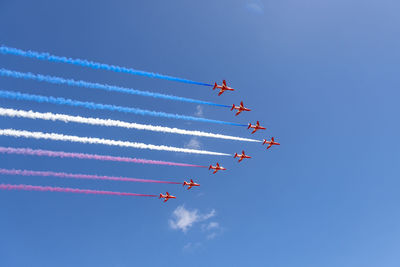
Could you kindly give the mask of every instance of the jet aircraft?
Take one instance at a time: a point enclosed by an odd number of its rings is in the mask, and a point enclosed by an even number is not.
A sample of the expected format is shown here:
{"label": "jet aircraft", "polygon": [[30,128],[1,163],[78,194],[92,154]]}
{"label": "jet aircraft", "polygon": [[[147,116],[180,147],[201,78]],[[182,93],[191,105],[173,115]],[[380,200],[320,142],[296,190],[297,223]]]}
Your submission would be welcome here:
{"label": "jet aircraft", "polygon": [[244,151],[243,149],[242,154],[239,154],[235,153],[234,158],[238,157],[241,158],[237,161],[240,162],[244,159],[247,158],[251,158],[251,157],[247,155],[246,156]]}
{"label": "jet aircraft", "polygon": [[227,169],[219,165],[219,163],[216,163],[216,166],[212,166],[212,165],[209,166],[209,170],[212,169],[214,170],[213,174],[214,174],[220,170],[225,170]]}
{"label": "jet aircraft", "polygon": [[234,115],[237,116],[243,111],[251,111],[251,109],[245,108],[243,104],[243,101],[241,101],[240,106],[235,106],[233,103],[231,110],[232,110],[236,109],[237,111],[238,112]]}
{"label": "jet aircraft", "polygon": [[271,141],[267,141],[267,139],[264,139],[263,141],[263,145],[265,144],[269,144],[267,148],[267,149],[271,148],[272,145],[279,145],[281,144],[274,141],[274,136],[273,138],[272,136]]}
{"label": "jet aircraft", "polygon": [[254,129],[251,134],[253,134],[258,130],[263,129],[261,130],[266,130],[266,128],[261,126],[260,125],[258,120],[255,125],[251,125],[253,124],[249,123],[248,129],[252,128]]}
{"label": "jet aircraft", "polygon": [[200,186],[200,184],[196,183],[191,179],[190,182],[188,182],[184,181],[183,186],[187,185],[188,186],[187,190],[191,189],[193,186]]}
{"label": "jet aircraft", "polygon": [[213,88],[213,90],[218,89],[216,88],[220,89],[220,93],[219,91],[218,95],[219,96],[226,91],[232,91],[236,90],[232,88],[227,86],[226,81],[227,80],[223,80],[222,85],[217,85],[216,81],[215,84]]}
{"label": "jet aircraft", "polygon": [[167,202],[168,200],[174,198],[172,199],[176,199],[176,197],[172,195],[170,195],[167,191],[165,195],[164,195],[161,193],[160,192],[159,199],[164,198],[164,202]]}

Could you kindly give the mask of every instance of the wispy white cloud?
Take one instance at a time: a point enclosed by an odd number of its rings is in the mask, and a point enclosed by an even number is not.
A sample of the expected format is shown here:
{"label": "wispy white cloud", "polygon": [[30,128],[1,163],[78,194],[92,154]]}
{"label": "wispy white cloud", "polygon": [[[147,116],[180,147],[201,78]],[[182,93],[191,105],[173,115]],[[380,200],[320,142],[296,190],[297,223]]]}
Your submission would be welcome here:
{"label": "wispy white cloud", "polygon": [[195,223],[208,220],[216,215],[216,211],[214,209],[209,212],[210,213],[203,214],[201,213],[196,209],[191,210],[187,209],[182,205],[180,206],[179,206],[173,211],[172,216],[173,218],[169,220],[169,224],[171,228],[176,230],[180,230],[185,233],[190,229]]}
{"label": "wispy white cloud", "polygon": [[219,223],[217,222],[210,222],[209,224],[205,226],[205,230],[210,230],[214,229],[219,228]]}
{"label": "wispy white cloud", "polygon": [[218,233],[214,232],[210,234],[208,234],[206,238],[209,240],[215,239],[214,238],[218,235],[216,234]]}
{"label": "wispy white cloud", "polygon": [[215,221],[213,221],[206,224],[203,224],[201,228],[203,232],[208,232],[206,239],[210,240],[215,238],[218,234],[222,233],[223,229],[221,228],[219,223]]}
{"label": "wispy white cloud", "polygon": [[184,145],[185,148],[190,149],[199,149],[201,147],[201,143],[197,137],[192,137],[189,141],[189,142]]}
{"label": "wispy white cloud", "polygon": [[197,105],[195,115],[199,117],[203,117],[204,113],[204,109],[203,106],[199,105]]}
{"label": "wispy white cloud", "polygon": [[216,211],[214,209],[207,214],[203,215],[202,220],[202,221],[204,220],[208,220],[210,218],[214,217],[216,215]]}
{"label": "wispy white cloud", "polygon": [[187,243],[183,248],[184,251],[192,251],[197,249],[202,246],[202,243],[198,242],[193,243],[191,242]]}
{"label": "wispy white cloud", "polygon": [[264,14],[264,6],[260,0],[246,0],[246,4],[245,5],[248,11],[259,14]]}

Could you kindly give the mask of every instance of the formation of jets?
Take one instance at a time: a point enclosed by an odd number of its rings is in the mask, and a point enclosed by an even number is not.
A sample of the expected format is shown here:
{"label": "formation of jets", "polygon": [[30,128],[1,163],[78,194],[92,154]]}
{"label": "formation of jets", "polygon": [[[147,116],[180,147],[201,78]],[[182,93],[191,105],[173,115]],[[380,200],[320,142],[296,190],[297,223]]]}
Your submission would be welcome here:
{"label": "formation of jets", "polygon": [[[220,89],[218,96],[222,95],[226,91],[236,91],[232,88],[227,85],[226,80],[223,80],[222,85],[215,84],[212,90]],[[233,104],[231,110],[237,110],[235,116],[237,116],[244,111],[251,111],[251,109],[245,107],[242,100],[239,106]],[[256,121],[256,124],[249,123],[247,129],[253,129],[252,134],[256,133],[259,130],[266,130],[266,128],[260,125],[260,121]],[[268,144],[267,149],[271,148],[274,145],[279,145],[281,144],[275,141],[274,137],[271,137],[271,140],[263,139],[262,145]],[[244,159],[250,159],[251,157],[245,154],[244,149],[241,154],[235,153],[233,158],[238,158],[238,162],[240,162]],[[208,170],[213,170],[212,174],[214,174],[221,170],[227,170],[216,162],[216,166],[210,165]],[[190,178],[190,182],[183,181],[183,187],[187,186],[187,190],[191,189],[191,188],[196,186],[200,186],[200,184],[196,183]],[[166,195],[160,193],[159,199],[163,198],[165,203],[172,198],[177,198],[171,195],[166,191]]]}

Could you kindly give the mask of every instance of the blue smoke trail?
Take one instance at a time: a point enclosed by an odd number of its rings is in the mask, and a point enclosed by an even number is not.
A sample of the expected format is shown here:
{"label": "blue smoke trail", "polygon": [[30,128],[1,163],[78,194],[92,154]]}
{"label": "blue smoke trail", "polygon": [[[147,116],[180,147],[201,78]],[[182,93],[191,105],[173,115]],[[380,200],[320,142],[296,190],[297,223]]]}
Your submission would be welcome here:
{"label": "blue smoke trail", "polygon": [[66,79],[59,77],[37,74],[29,73],[31,72],[26,73],[9,70],[0,67],[0,75],[8,77],[29,79],[38,81],[51,83],[56,84],[65,84],[70,86],[74,86],[95,89],[117,92],[125,93],[135,95],[148,96],[150,97],[166,99],[178,101],[215,106],[224,107],[230,107],[232,106],[219,104],[198,100],[182,97],[151,92],[147,91],[143,91],[115,86],[104,84],[94,83],[82,81],[76,81],[72,79]]}
{"label": "blue smoke trail", "polygon": [[62,98],[60,97],[51,97],[21,93],[20,92],[4,91],[0,90],[0,98],[19,100],[23,100],[32,101],[40,103],[48,103],[60,105],[65,105],[78,107],[82,107],[90,109],[99,110],[104,110],[115,111],[134,114],[146,116],[152,116],[169,118],[185,120],[194,121],[205,122],[237,126],[242,126],[247,127],[248,125],[209,119],[189,116],[160,112],[146,110],[135,108],[116,106],[115,105],[101,104],[90,102],[85,102]]}
{"label": "blue smoke trail", "polygon": [[34,58],[40,60],[45,60],[54,62],[58,62],[76,65],[87,67],[95,69],[101,69],[111,71],[143,76],[151,78],[155,78],[185,83],[192,84],[207,86],[214,86],[207,83],[198,82],[189,80],[161,74],[143,71],[112,65],[94,62],[80,59],[76,59],[52,55],[48,53],[41,53],[33,51],[27,50],[29,51],[20,50],[22,49],[13,48],[2,45],[0,48],[0,53],[5,54],[15,55],[25,57]]}

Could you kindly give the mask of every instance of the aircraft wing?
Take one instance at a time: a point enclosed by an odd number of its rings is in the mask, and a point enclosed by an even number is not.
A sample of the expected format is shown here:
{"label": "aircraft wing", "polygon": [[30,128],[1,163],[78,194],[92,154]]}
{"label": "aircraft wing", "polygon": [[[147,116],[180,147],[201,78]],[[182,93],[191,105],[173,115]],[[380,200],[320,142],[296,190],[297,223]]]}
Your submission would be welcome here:
{"label": "aircraft wing", "polygon": [[215,169],[213,173],[214,174],[219,170]]}
{"label": "aircraft wing", "polygon": [[252,132],[253,135],[258,129],[256,127]]}
{"label": "aircraft wing", "polygon": [[221,89],[219,93],[218,92],[218,96],[219,96],[225,91]]}
{"label": "aircraft wing", "polygon": [[238,111],[235,116],[238,116],[242,111],[243,110],[238,110]]}
{"label": "aircraft wing", "polygon": [[238,162],[241,162],[243,159],[243,157],[241,157]]}
{"label": "aircraft wing", "polygon": [[271,142],[267,148],[268,150],[271,146],[272,148],[272,143]]}
{"label": "aircraft wing", "polygon": [[168,198],[165,198],[164,203],[168,201]]}

